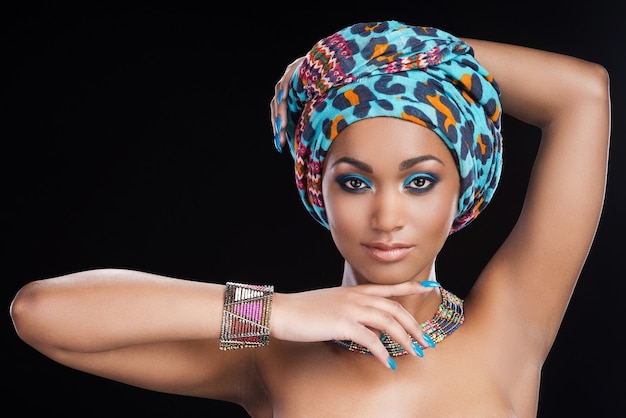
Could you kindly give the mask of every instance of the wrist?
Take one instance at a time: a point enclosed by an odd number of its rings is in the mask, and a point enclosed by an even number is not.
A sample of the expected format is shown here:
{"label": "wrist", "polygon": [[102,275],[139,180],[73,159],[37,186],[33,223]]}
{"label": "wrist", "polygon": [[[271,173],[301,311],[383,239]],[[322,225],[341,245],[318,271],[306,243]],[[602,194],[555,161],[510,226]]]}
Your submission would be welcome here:
{"label": "wrist", "polygon": [[274,287],[270,285],[253,285],[231,282],[227,282],[225,289],[220,338],[220,350],[226,350],[269,345],[270,323],[273,302]]}

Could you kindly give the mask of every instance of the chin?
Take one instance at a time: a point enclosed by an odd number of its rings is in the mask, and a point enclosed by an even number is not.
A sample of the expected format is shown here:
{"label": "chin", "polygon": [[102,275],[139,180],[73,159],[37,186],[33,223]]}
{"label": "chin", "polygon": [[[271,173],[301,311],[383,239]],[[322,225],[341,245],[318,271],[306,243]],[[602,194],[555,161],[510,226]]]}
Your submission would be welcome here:
{"label": "chin", "polygon": [[358,282],[361,283],[368,283],[385,285],[398,284],[406,282],[414,279],[418,276],[413,272],[409,273],[393,272],[386,268],[381,272],[373,272],[371,271],[366,274],[357,274]]}
{"label": "chin", "polygon": [[345,266],[344,276],[351,278],[353,282],[360,284],[364,284],[368,283],[385,285],[398,284],[418,279],[421,277],[429,278],[432,265],[413,258],[414,259],[406,259],[399,262],[390,263],[374,262],[359,260],[359,263],[350,263],[346,259]]}

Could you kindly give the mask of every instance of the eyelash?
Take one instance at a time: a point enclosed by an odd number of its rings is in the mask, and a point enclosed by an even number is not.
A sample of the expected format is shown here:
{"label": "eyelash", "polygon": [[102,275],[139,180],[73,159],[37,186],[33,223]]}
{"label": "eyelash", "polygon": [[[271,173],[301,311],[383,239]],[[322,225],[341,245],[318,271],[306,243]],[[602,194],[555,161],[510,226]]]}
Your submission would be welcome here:
{"label": "eyelash", "polygon": [[[359,175],[351,174],[347,175],[339,176],[336,181],[342,189],[351,193],[361,193],[367,190],[373,188],[372,184],[364,177]],[[355,185],[356,182],[360,183],[357,185]]]}
{"label": "eyelash", "polygon": [[[423,193],[431,189],[438,182],[438,178],[430,174],[424,173],[417,173],[408,177],[403,184],[403,188],[407,188],[414,193]],[[369,189],[373,189],[373,186],[368,179],[360,175],[351,174],[349,175],[339,176],[336,180],[342,189],[351,193],[362,193]],[[422,183],[421,184],[412,186],[410,184],[416,182]]]}
{"label": "eyelash", "polygon": [[422,193],[427,191],[433,188],[438,181],[438,178],[430,174],[424,173],[417,173],[407,178],[403,184],[403,187],[408,187],[412,183],[418,181],[423,185],[415,187],[410,187],[412,192],[417,193]]}

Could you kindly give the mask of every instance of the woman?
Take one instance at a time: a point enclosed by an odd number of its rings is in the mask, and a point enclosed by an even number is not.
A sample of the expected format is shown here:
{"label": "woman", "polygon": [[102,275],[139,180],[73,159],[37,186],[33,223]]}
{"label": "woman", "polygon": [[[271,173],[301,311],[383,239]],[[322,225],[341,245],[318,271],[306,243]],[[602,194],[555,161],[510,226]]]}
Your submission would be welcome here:
{"label": "woman", "polygon": [[[315,219],[328,228],[345,262],[341,286],[289,294],[273,292],[272,287],[197,282],[126,270],[92,270],[29,283],[16,295],[10,311],[19,337],[45,355],[72,368],[156,391],[237,402],[254,417],[435,416],[536,416],[542,364],[550,350],[594,237],[604,198],[610,114],[607,73],[601,66],[563,55],[474,39],[459,39],[435,28],[414,27],[391,21],[354,25],[321,40],[305,57],[291,64],[278,84],[271,109],[277,149],[288,145],[296,161],[296,181],[304,203]],[[448,236],[471,223],[493,198],[502,167],[501,111],[542,129],[541,142],[521,213],[515,227],[484,268],[464,300],[450,293],[438,280],[434,263]]]}

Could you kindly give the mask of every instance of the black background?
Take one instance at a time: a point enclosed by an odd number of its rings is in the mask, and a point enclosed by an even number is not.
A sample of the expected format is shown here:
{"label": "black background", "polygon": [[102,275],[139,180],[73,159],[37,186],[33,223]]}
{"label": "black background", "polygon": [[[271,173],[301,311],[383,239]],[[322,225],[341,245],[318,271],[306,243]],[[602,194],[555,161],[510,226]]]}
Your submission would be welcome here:
{"label": "black background", "polygon": [[[155,415],[234,417],[247,415],[239,407],[220,402],[155,393],[113,382],[60,366],[25,345],[15,334],[8,313],[10,301],[19,287],[32,280],[97,267],[124,267],[201,281],[275,283],[278,291],[292,291],[339,283],[342,263],[328,235],[303,209],[293,184],[291,157],[274,151],[268,106],[275,84],[289,62],[306,51],[318,39],[352,23],[392,18],[413,24],[436,26],[460,36],[493,39],[552,50],[603,64],[612,76],[613,126],[609,182],[605,210],[594,245],[544,369],[539,416],[614,416],[623,403],[624,352],[620,343],[623,325],[624,271],[617,263],[624,252],[624,115],[625,72],[623,24],[616,3],[597,1],[575,6],[572,2],[532,4],[521,2],[495,7],[493,3],[428,4],[413,2],[367,8],[358,3],[296,5],[266,3],[249,6],[234,1],[213,8],[196,3],[131,1],[120,3],[32,2],[1,6],[2,105],[2,298],[5,311],[2,333],[5,408],[12,404],[20,413],[48,413],[68,416]],[[514,223],[538,139],[538,130],[504,116],[505,172],[495,200],[473,225],[453,236],[439,258],[439,279],[449,288],[463,296],[481,267]]]}

